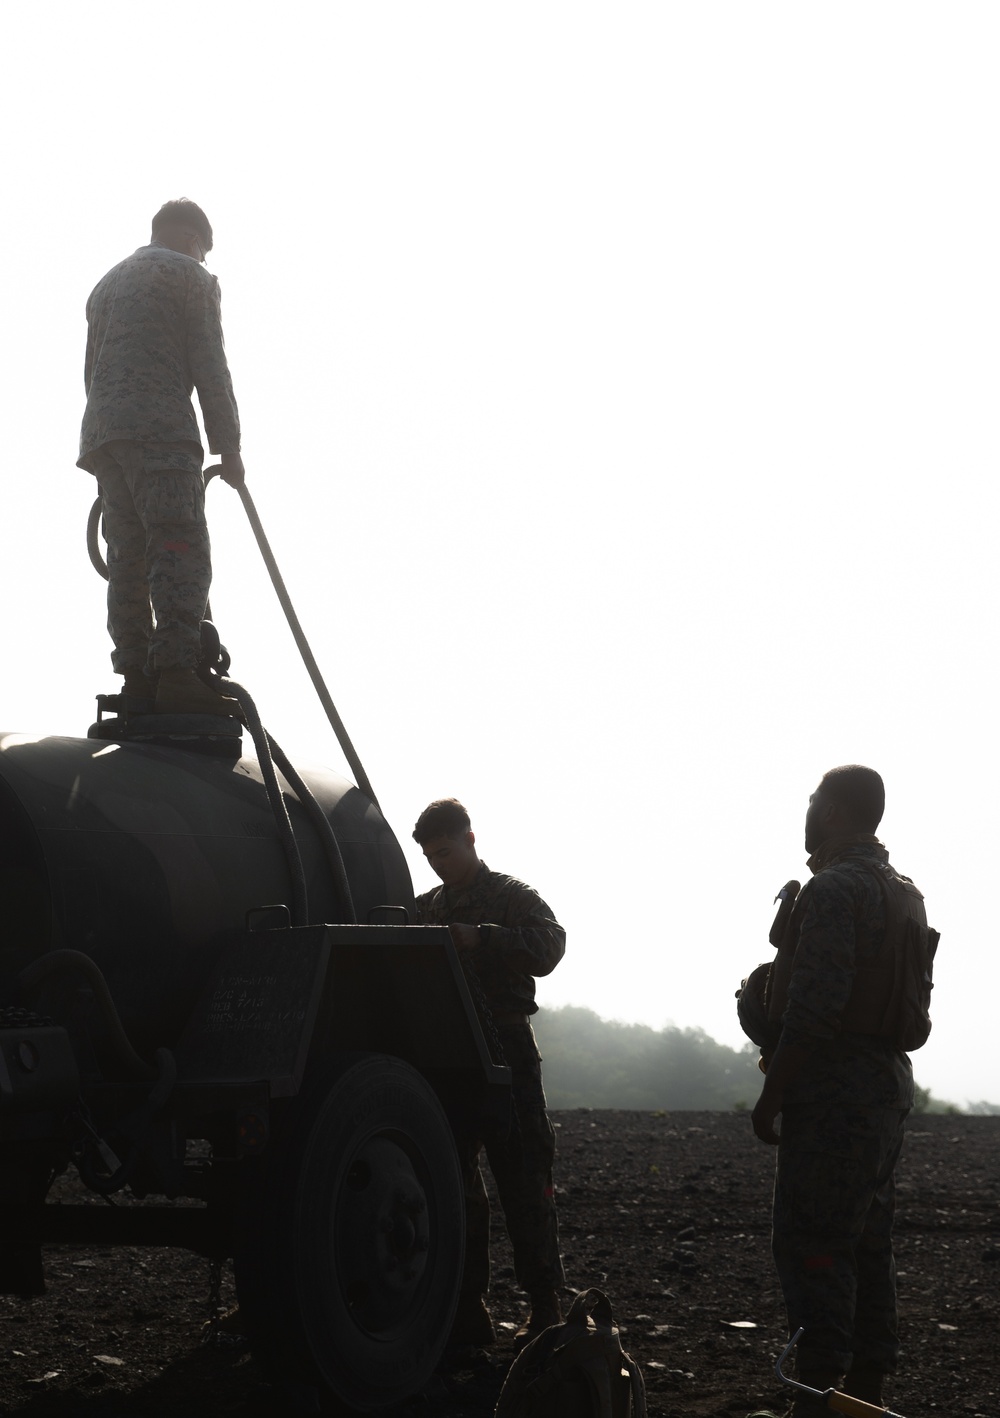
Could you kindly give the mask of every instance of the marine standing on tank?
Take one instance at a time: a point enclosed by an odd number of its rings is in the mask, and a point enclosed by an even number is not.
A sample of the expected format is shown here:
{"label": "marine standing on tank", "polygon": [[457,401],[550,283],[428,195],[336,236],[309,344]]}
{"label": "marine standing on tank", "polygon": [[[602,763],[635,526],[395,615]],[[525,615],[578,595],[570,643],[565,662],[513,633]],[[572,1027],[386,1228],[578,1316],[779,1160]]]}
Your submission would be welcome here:
{"label": "marine standing on tank", "polygon": [[235,488],[244,483],[239,417],[224,348],[219,283],[202,265],[213,244],[212,228],[200,206],[185,198],[166,203],[153,218],[150,242],[106,273],[87,301],[88,336],[85,369],[86,401],[78,465],[96,476],[101,491],[108,552],[108,629],[114,643],[112,667],[125,678],[126,705],[133,711],[224,713],[236,710],[235,702],[217,695],[195,672],[211,579],[210,543],[205,515],[203,451],[191,395],[196,387],[211,453],[221,455],[223,479]]}
{"label": "marine standing on tank", "polygon": [[[751,1120],[758,1139],[778,1146],[773,1208],[772,1248],[792,1331],[805,1328],[796,1354],[799,1381],[822,1392],[834,1387],[882,1407],[883,1376],[895,1372],[899,1350],[893,1249],[894,1171],[902,1146],[904,1120],[913,1103],[912,1069],[904,1048],[919,1047],[929,1032],[929,973],[938,935],[927,928],[921,893],[889,865],[887,851],[875,835],[885,807],[881,776],[869,768],[850,764],[827,772],[811,797],[805,824],[805,844],[813,877],[799,893],[778,944],[776,961],[749,978],[740,1004],[744,1028],[763,1049],[767,1076]],[[823,1402],[798,1392],[792,1412],[795,1418],[818,1418],[829,1411]],[[748,993],[766,975],[766,990],[755,1012]],[[901,968],[915,967],[910,986],[901,985]]]}
{"label": "marine standing on tank", "polygon": [[447,925],[463,966],[480,987],[494,1021],[512,1077],[513,1120],[507,1139],[468,1137],[457,1139],[466,1195],[466,1261],[451,1343],[458,1345],[489,1345],[496,1337],[485,1299],[490,1282],[489,1205],[479,1163],[484,1146],[497,1188],[513,1250],[516,1278],[530,1298],[530,1315],[515,1337],[519,1345],[562,1319],[557,1288],[564,1283],[552,1175],[556,1136],[546,1110],[539,1056],[529,1018],[536,1010],[534,977],[550,974],[565,953],[565,932],[537,892],[519,880],[492,871],[479,859],[468,813],[455,798],[432,802],[418,818],[413,834],[443,885],[416,897],[421,923]]}

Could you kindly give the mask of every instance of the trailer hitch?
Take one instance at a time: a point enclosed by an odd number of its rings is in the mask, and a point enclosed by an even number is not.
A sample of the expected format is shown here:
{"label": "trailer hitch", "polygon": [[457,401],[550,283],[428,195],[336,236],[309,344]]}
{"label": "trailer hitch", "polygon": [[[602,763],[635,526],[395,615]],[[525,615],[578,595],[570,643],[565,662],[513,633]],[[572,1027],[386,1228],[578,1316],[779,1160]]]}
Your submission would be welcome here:
{"label": "trailer hitch", "polygon": [[870,1403],[832,1388],[822,1391],[801,1383],[785,1374],[782,1366],[804,1333],[804,1328],[800,1327],[792,1337],[775,1364],[775,1372],[780,1381],[787,1386],[808,1394],[822,1401],[832,1411],[844,1414],[851,1418],[903,1418],[900,1414],[882,1406]]}

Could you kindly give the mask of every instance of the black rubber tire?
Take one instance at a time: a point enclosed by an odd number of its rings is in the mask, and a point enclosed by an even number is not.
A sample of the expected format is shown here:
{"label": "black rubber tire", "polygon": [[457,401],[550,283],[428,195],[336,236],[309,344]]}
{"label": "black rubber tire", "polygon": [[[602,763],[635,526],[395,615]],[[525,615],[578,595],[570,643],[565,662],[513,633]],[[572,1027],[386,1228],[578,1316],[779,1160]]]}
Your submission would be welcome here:
{"label": "black rubber tire", "polygon": [[464,1198],[458,1160],[450,1127],[433,1089],[419,1073],[401,1060],[385,1055],[353,1055],[333,1061],[314,1072],[262,1158],[247,1166],[235,1267],[240,1309],[256,1355],[277,1382],[314,1388],[325,1411],[374,1411],[391,1406],[423,1388],[437,1366],[453,1320],[464,1259]]}

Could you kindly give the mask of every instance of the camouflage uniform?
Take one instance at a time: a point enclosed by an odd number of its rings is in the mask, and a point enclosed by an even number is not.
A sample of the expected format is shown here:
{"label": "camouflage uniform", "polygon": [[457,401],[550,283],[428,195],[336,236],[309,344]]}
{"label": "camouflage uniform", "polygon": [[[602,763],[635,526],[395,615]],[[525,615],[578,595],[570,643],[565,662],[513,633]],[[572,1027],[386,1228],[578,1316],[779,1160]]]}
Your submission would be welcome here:
{"label": "camouflage uniform", "polygon": [[466,1194],[466,1256],[461,1303],[476,1299],[488,1292],[490,1276],[488,1200],[479,1164],[484,1146],[494,1176],[514,1254],[515,1273],[520,1286],[530,1294],[551,1290],[563,1283],[552,1175],[556,1138],[546,1111],[539,1056],[528,1016],[536,1011],[534,977],[549,974],[565,953],[565,934],[540,896],[521,881],[493,872],[482,863],[474,881],[468,888],[438,887],[416,898],[418,914],[423,923],[480,925],[481,944],[460,956],[464,966],[477,979],[494,1018],[512,1078],[513,1120],[510,1135],[503,1140],[468,1137],[457,1140]]}
{"label": "camouflage uniform", "polygon": [[210,547],[205,517],[201,442],[191,394],[197,388],[210,449],[214,454],[240,451],[239,418],[224,350],[218,281],[195,260],[153,241],[114,268],[97,284],[87,303],[88,337],[85,371],[87,397],[78,465],[96,475],[104,498],[109,573],[108,626],[116,648],[111,658],[116,671],[194,665],[199,654],[199,623],[204,616],[211,576]]}
{"label": "camouflage uniform", "polygon": [[886,850],[873,838],[825,846],[809,863],[816,874],[799,897],[790,927],[796,935],[781,1036],[784,1043],[810,1046],[809,1058],[784,1095],[774,1194],[772,1247],[792,1330],[805,1328],[797,1359],[801,1369],[841,1373],[860,1365],[885,1373],[894,1372],[898,1354],[895,1273],[891,1234],[894,1211],[894,1169],[902,1146],[903,1122],[914,1100],[910,1059],[888,1039],[842,1030],[840,1020],[848,1013],[856,970],[874,962],[886,938],[887,916],[884,892],[864,860],[888,862]]}

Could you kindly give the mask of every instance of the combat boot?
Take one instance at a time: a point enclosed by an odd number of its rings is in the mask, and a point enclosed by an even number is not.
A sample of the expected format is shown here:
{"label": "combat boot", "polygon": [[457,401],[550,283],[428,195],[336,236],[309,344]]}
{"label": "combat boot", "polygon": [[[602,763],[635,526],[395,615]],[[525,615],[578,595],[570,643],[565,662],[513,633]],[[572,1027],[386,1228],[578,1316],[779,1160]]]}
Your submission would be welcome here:
{"label": "combat boot", "polygon": [[807,1394],[799,1393],[788,1411],[787,1418],[826,1418],[830,1411],[825,1401]]}
{"label": "combat boot", "polygon": [[461,1296],[448,1342],[450,1348],[484,1348],[492,1346],[496,1341],[496,1334],[491,1316],[482,1298],[478,1296],[468,1297]]}
{"label": "combat boot", "polygon": [[206,1321],[202,1326],[201,1343],[212,1344],[222,1348],[239,1349],[249,1348],[250,1342],[247,1332],[247,1327],[238,1305],[225,1312]]}
{"label": "combat boot", "polygon": [[157,681],[149,677],[140,669],[130,669],[125,672],[123,691],[126,711],[130,714],[148,714],[154,712],[155,700],[157,689]]}
{"label": "combat boot", "polygon": [[171,667],[160,669],[155,701],[155,713],[159,715],[176,714],[202,714],[220,716],[239,716],[239,705],[235,699],[221,695],[200,679],[193,668]]}
{"label": "combat boot", "polygon": [[[824,1398],[797,1391],[788,1418],[827,1418],[830,1410]],[[841,1389],[842,1375],[826,1370],[815,1370],[807,1368],[800,1368],[797,1374],[798,1382],[823,1394],[832,1389]]]}
{"label": "combat boot", "polygon": [[514,1339],[515,1348],[520,1349],[548,1328],[561,1323],[563,1318],[557,1292],[553,1288],[531,1292],[531,1308],[528,1318],[516,1332]]}
{"label": "combat boot", "polygon": [[844,1381],[844,1392],[874,1406],[881,1408],[886,1406],[883,1395],[883,1383],[885,1375],[882,1369],[869,1361],[859,1360],[852,1364]]}

